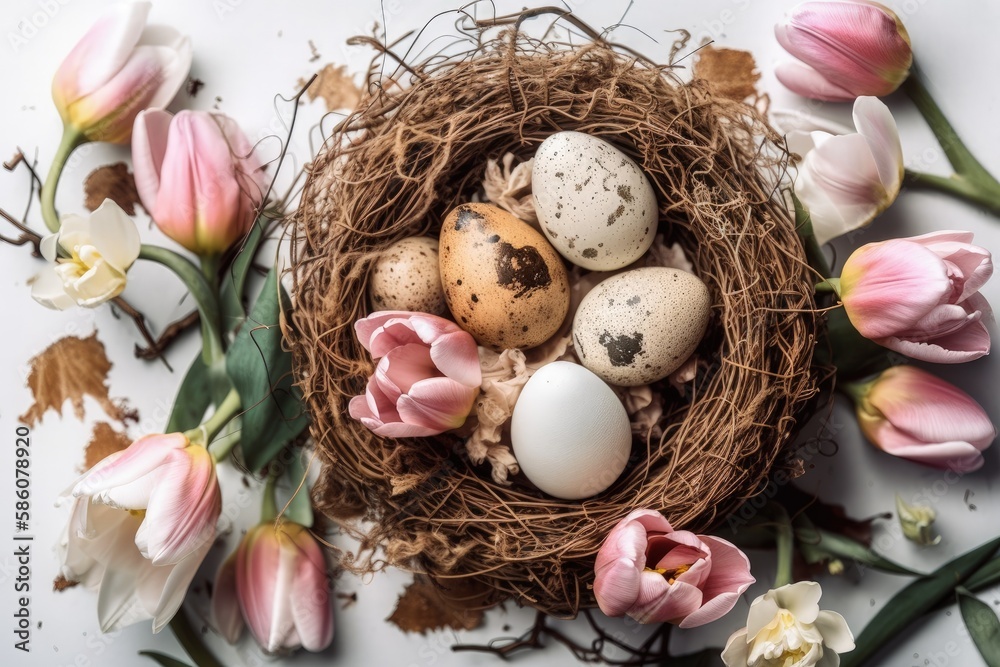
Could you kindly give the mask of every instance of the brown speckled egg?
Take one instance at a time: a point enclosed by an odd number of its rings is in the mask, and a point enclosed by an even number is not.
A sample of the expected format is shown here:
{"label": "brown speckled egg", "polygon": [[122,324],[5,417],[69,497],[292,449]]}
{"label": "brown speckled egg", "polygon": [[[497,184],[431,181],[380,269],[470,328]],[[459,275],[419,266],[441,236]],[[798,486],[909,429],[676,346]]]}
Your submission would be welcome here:
{"label": "brown speckled egg", "polygon": [[495,350],[534,347],[546,341],[559,329],[568,311],[570,294],[566,269],[561,258],[540,233],[502,209],[483,203],[462,204],[449,213],[442,225],[440,237],[440,273],[447,303],[457,323],[475,337],[479,343]]}
{"label": "brown speckled egg", "polygon": [[438,240],[425,237],[411,237],[400,240],[386,249],[376,263],[370,275],[368,287],[369,301],[375,311],[396,310],[422,312],[443,316],[447,311],[439,270]]}
{"label": "brown speckled egg", "polygon": [[601,282],[583,299],[575,315],[573,326],[573,340],[576,353],[583,365],[609,383],[626,386],[638,386],[664,378],[682,365],[694,351],[704,335],[710,316],[712,303],[708,287],[693,274],[673,268],[652,267],[625,271]]}

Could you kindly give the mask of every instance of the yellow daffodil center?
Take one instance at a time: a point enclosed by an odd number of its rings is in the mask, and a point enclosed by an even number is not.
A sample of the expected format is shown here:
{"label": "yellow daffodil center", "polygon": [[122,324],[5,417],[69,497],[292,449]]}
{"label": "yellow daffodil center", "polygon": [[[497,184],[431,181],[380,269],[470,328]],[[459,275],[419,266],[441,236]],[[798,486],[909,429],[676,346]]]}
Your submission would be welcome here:
{"label": "yellow daffodil center", "polygon": [[668,584],[672,584],[675,583],[677,577],[690,569],[691,565],[679,565],[678,567],[669,569],[665,568],[652,568],[646,567],[644,571],[651,571],[663,575],[667,580]]}

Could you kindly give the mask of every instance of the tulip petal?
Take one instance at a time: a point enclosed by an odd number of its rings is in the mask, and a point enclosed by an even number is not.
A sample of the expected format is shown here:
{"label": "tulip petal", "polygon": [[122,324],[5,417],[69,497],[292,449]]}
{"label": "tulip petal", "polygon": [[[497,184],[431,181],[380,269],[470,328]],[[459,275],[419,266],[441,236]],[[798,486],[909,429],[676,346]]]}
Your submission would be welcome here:
{"label": "tulip petal", "polygon": [[160,174],[168,142],[169,128],[173,115],[164,110],[154,108],[144,110],[137,115],[133,128],[132,143],[132,155],[135,185],[144,207],[149,211],[155,211],[160,184]]}
{"label": "tulip petal", "polygon": [[883,420],[868,420],[861,420],[862,429],[866,437],[874,444],[888,454],[940,469],[948,469],[965,472],[976,470],[984,464],[981,449],[968,442],[955,440],[930,443],[916,440],[911,436],[897,429],[890,423]]}
{"label": "tulip petal", "polygon": [[140,251],[141,242],[135,222],[111,199],[105,199],[102,203],[90,216],[90,232],[93,245],[111,266],[124,273],[137,259]]}
{"label": "tulip petal", "polygon": [[[398,320],[405,325],[407,319],[412,313],[405,311],[377,311],[364,318],[357,320],[354,325],[355,330],[359,343],[367,350],[371,352],[372,339],[377,332],[394,320]],[[414,334],[412,339],[406,340],[407,344],[419,342],[419,337]],[[383,357],[384,353],[372,356],[376,358]]]}
{"label": "tulip petal", "polygon": [[689,628],[698,627],[715,621],[723,617],[732,610],[740,598],[741,593],[731,592],[724,592],[710,599],[704,599],[702,606],[687,616],[677,625],[681,628]]}
{"label": "tulip petal", "polygon": [[375,377],[381,390],[390,401],[398,401],[401,395],[408,393],[416,382],[439,375],[436,367],[431,359],[429,348],[421,344],[407,344],[392,349],[383,357],[376,366]]}
{"label": "tulip petal", "polygon": [[188,440],[182,433],[161,435],[148,435],[137,440],[124,450],[111,455],[97,464],[83,476],[73,489],[73,496],[95,495],[112,488],[125,485],[152,472],[177,450],[188,446]]}
{"label": "tulip petal", "polygon": [[[690,566],[706,557],[707,553],[696,547],[681,545],[671,549],[659,559],[653,567],[659,569],[671,570],[683,566]],[[650,541],[652,547],[652,538]]]}
{"label": "tulip petal", "polygon": [[34,300],[46,307],[58,310],[65,310],[72,307],[76,304],[75,300],[66,293],[62,278],[56,271],[54,266],[50,266],[35,276],[31,283],[31,295]]}
{"label": "tulip petal", "polygon": [[274,598],[278,589],[277,579],[282,562],[280,546],[273,523],[260,525],[246,534],[237,552],[237,592],[244,618],[256,641],[263,647],[267,647],[274,609]]}
{"label": "tulip petal", "polygon": [[217,573],[213,584],[211,610],[214,623],[217,630],[230,644],[236,643],[242,633],[244,625],[236,590],[236,554],[235,552],[222,564]]}
{"label": "tulip petal", "polygon": [[897,125],[888,107],[875,96],[858,97],[854,104],[853,119],[858,132],[868,143],[877,168],[879,178],[884,187],[890,201],[894,200],[900,189],[904,168],[902,149]]}
{"label": "tulip petal", "polygon": [[824,610],[819,613],[814,623],[823,635],[823,644],[837,654],[844,653],[854,650],[855,646],[854,638],[844,617],[838,613],[832,611]]}
{"label": "tulip petal", "polygon": [[[659,512],[647,509],[637,509],[629,513],[619,525],[635,522],[639,523],[648,533],[652,532],[673,533],[673,529],[668,520]],[[675,538],[681,543],[690,543],[690,538],[685,536],[680,536]]]}
{"label": "tulip petal", "polygon": [[[638,591],[638,575],[645,566],[645,553],[647,542],[646,528],[640,523],[631,519],[635,511],[617,524],[605,539],[597,555],[595,563],[595,578],[600,579],[606,569],[616,567],[623,558],[630,562],[636,574],[635,590]],[[650,510],[641,510],[648,513]],[[634,596],[629,604],[634,600]]]}
{"label": "tulip petal", "polygon": [[462,425],[472,407],[477,391],[448,378],[431,378],[418,381],[410,389],[408,394],[401,395],[396,403],[400,417],[404,422],[438,429],[445,431]]}
{"label": "tulip petal", "polygon": [[188,77],[193,57],[193,50],[190,39],[172,27],[160,25],[149,25],[143,30],[137,46],[161,47],[156,50],[162,53],[162,46],[173,56],[161,60],[161,72],[159,84],[145,108],[164,108],[171,102]]}
{"label": "tulip petal", "polygon": [[296,560],[296,565],[290,598],[291,614],[296,635],[295,643],[310,651],[317,652],[326,648],[332,640],[334,630],[329,595],[329,580],[323,555],[316,541],[303,528],[295,540],[295,545],[299,551]]}
{"label": "tulip petal", "polygon": [[479,388],[482,382],[482,375],[478,353],[478,347],[473,337],[465,331],[455,331],[439,338],[431,343],[430,352],[431,358],[437,368],[449,378],[468,387]]}
{"label": "tulip petal", "polygon": [[962,330],[976,323],[981,319],[982,313],[978,311],[969,312],[961,305],[944,304],[936,307],[913,324],[911,333],[905,337],[910,340],[924,342],[939,339]]}
{"label": "tulip petal", "polygon": [[632,618],[641,623],[662,622],[677,622],[693,613],[701,606],[703,598],[702,592],[696,587],[678,580],[671,584],[661,575],[646,570],[640,577],[640,591],[635,603],[628,613]]}
{"label": "tulip petal", "polygon": [[710,600],[720,595],[733,592],[740,596],[756,580],[751,574],[751,566],[748,558],[741,550],[729,542],[720,538],[706,535],[701,538],[711,550],[712,568],[710,576],[701,588],[706,599]]}
{"label": "tulip petal", "polygon": [[974,322],[969,326],[947,336],[931,341],[924,342],[908,340],[897,337],[891,337],[874,339],[878,344],[917,360],[935,363],[956,364],[975,360],[989,354],[991,345],[989,332],[982,322]]}
{"label": "tulip petal", "polygon": [[796,94],[813,99],[827,101],[840,102],[853,100],[856,96],[849,90],[826,79],[822,74],[812,67],[802,62],[793,60],[779,61],[775,67],[774,73],[779,82]]}

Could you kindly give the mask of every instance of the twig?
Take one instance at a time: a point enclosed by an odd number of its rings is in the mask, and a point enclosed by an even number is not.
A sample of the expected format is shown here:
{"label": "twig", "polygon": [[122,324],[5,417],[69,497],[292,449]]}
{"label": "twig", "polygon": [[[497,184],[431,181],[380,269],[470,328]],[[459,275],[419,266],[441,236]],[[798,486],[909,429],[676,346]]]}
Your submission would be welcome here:
{"label": "twig", "polygon": [[110,301],[132,319],[140,333],[150,347],[156,351],[150,356],[141,358],[150,359],[160,358],[169,371],[174,372],[169,363],[162,354],[162,349],[156,349],[157,343],[148,329],[145,316],[130,304],[123,298],[119,296]]}
{"label": "twig", "polygon": [[135,348],[135,357],[148,360],[154,359],[160,356],[178,336],[188,329],[198,324],[200,320],[199,312],[196,309],[187,315],[169,324],[157,339],[150,342],[149,347],[142,347],[137,344]]}
{"label": "twig", "polygon": [[41,257],[40,244],[42,237],[0,207],[0,216],[21,231],[21,235],[15,239],[0,235],[0,240],[11,245],[19,246],[31,243],[33,247],[32,255],[36,257]]}

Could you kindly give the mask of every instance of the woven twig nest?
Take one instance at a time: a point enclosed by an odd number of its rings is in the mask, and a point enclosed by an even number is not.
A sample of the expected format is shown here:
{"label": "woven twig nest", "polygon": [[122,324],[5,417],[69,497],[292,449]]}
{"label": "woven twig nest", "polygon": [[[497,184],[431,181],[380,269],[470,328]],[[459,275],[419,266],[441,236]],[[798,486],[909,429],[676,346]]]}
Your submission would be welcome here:
{"label": "woven twig nest", "polygon": [[[354,509],[364,520],[342,522],[362,543],[360,554],[343,558],[346,567],[368,572],[389,565],[424,571],[440,584],[459,579],[483,585],[475,605],[512,598],[554,615],[569,616],[595,604],[592,590],[594,558],[608,531],[634,507],[660,509],[676,528],[704,532],[759,488],[817,392],[817,374],[811,365],[817,325],[813,295],[814,278],[777,187],[786,156],[773,129],[749,106],[713,95],[705,81],[684,84],[670,72],[598,40],[581,46],[540,43],[510,29],[462,57],[433,59],[422,65],[405,67],[390,87],[378,91],[339,126],[312,167],[294,223],[295,308],[291,336],[298,380],[312,417],[312,433],[326,466],[315,493],[320,507],[340,519]],[[349,398],[363,393],[374,364],[354,336],[353,323],[370,312],[365,290],[372,265],[384,248],[409,235],[436,235],[447,212],[479,191],[487,160],[512,152],[526,160],[546,137],[559,130],[575,130],[607,139],[641,165],[657,191],[661,233],[684,248],[698,276],[710,287],[714,305],[709,331],[698,350],[699,372],[682,394],[667,386],[661,437],[636,438],[627,471],[601,495],[580,501],[556,501],[517,478],[507,487],[492,481],[489,466],[472,465],[458,436],[396,440],[377,437],[346,414]]]}

